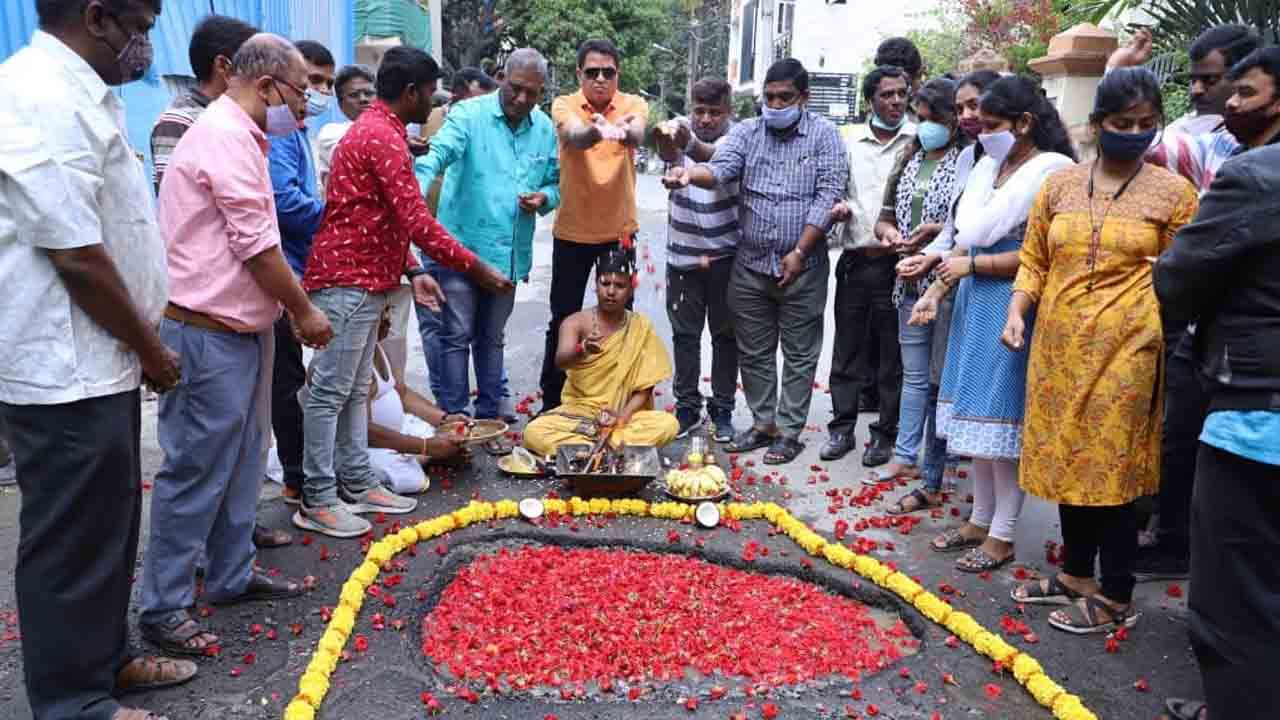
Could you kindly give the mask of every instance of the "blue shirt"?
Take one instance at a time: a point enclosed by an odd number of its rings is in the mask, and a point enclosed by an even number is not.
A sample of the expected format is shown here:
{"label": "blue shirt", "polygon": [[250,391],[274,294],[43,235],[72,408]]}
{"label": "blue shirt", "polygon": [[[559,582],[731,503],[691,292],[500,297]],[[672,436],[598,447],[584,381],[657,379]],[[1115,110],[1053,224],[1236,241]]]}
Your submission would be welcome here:
{"label": "blue shirt", "polygon": [[317,191],[317,179],[311,147],[305,129],[300,129],[289,135],[270,139],[269,167],[281,236],[282,249],[291,268],[300,278],[304,273],[313,237],[319,228],[324,214],[324,201]]}
{"label": "blue shirt", "polygon": [[1200,438],[1201,442],[1232,454],[1263,464],[1280,466],[1280,411],[1261,410],[1257,411],[1229,411],[1214,411],[1207,417]]}
{"label": "blue shirt", "polygon": [[430,139],[430,152],[415,162],[416,175],[424,193],[440,173],[446,172],[440,197],[438,219],[460,242],[514,282],[527,279],[531,266],[535,217],[519,209],[519,195],[541,191],[548,198],[538,213],[547,214],[560,204],[558,141],[551,119],[538,108],[513,131],[501,107],[500,93],[495,92],[452,105],[440,130]]}
{"label": "blue shirt", "polygon": [[781,259],[796,247],[806,226],[815,226],[825,235],[807,255],[805,268],[812,267],[827,250],[826,235],[831,207],[845,198],[849,172],[847,155],[839,132],[833,124],[813,112],[804,111],[796,129],[788,135],[781,136],[769,131],[758,117],[736,124],[723,142],[719,144],[708,166],[721,188],[738,181],[741,234],[737,254],[738,262],[753,271],[775,277],[781,277]]}

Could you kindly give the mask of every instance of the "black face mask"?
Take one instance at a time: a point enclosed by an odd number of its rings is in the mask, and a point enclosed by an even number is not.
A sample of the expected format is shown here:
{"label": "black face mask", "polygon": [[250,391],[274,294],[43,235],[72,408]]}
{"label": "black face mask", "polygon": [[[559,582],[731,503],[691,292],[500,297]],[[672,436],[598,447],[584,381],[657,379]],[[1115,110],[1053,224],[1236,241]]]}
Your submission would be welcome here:
{"label": "black face mask", "polygon": [[1099,138],[1099,148],[1103,156],[1117,161],[1132,161],[1142,156],[1150,147],[1157,134],[1156,129],[1141,133],[1124,133],[1112,131],[1102,128]]}
{"label": "black face mask", "polygon": [[1278,115],[1268,113],[1272,103],[1257,109],[1245,112],[1235,113],[1228,112],[1224,117],[1224,123],[1229,132],[1242,143],[1246,143],[1258,137],[1268,130],[1276,122]]}

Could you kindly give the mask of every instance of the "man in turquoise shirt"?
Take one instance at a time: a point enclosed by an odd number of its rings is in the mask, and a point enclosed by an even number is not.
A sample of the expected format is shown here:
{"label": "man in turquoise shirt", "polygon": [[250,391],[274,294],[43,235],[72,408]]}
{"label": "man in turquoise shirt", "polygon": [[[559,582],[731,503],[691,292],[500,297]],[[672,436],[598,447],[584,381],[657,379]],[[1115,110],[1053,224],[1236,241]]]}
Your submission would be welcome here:
{"label": "man in turquoise shirt", "polygon": [[[548,64],[538,51],[526,48],[512,52],[501,77],[499,92],[470,99],[452,107],[441,130],[431,138],[430,152],[415,163],[419,184],[427,189],[439,174],[446,171],[437,218],[464,245],[516,283],[527,279],[532,262],[532,242],[536,221],[533,213],[546,214],[559,205],[558,141],[552,121],[537,106],[543,96]],[[448,299],[441,311],[440,345],[443,381],[437,402],[446,413],[465,413],[470,408],[469,362],[473,361],[478,389],[474,418],[497,418],[499,410],[505,326],[514,306],[514,294],[499,295],[486,292],[461,274],[428,261],[427,266]]]}

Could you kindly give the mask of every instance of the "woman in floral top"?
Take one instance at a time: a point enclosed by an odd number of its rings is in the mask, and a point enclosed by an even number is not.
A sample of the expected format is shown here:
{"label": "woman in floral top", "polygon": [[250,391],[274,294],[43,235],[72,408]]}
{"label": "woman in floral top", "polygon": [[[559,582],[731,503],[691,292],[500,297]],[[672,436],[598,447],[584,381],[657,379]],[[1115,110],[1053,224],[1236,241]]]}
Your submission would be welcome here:
{"label": "woman in floral top", "polygon": [[[966,143],[966,136],[958,129],[955,110],[956,84],[949,79],[935,79],[926,84],[917,94],[914,103],[919,120],[916,139],[906,146],[897,166],[888,181],[876,233],[882,243],[889,244],[902,256],[914,255],[937,236],[945,224],[956,186],[957,161]],[[892,463],[883,469],[871,471],[864,482],[874,484],[900,477],[915,479],[921,476],[917,464],[922,439],[929,436],[927,419],[933,415],[936,396],[930,398],[929,383],[933,325],[908,326],[911,310],[930,282],[931,275],[915,280],[896,279],[892,300],[898,310],[903,372],[899,426]]]}

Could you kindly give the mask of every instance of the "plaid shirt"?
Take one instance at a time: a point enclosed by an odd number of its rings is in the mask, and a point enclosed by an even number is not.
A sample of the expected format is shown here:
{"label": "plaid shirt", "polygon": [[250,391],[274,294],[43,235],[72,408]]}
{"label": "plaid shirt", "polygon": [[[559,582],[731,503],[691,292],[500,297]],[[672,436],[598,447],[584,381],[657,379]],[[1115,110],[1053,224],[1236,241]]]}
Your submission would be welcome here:
{"label": "plaid shirt", "polygon": [[372,293],[384,293],[400,285],[401,273],[417,264],[408,250],[411,242],[429,257],[449,268],[465,273],[476,261],[476,256],[462,245],[430,214],[415,176],[404,125],[380,99],[360,116],[339,143],[333,155],[323,221],[314,238],[302,285],[309,292],[332,287],[358,287]]}
{"label": "plaid shirt", "polygon": [[769,131],[759,118],[737,123],[708,164],[719,185],[740,184],[739,203],[742,234],[736,257],[747,269],[775,277],[781,277],[781,258],[796,247],[806,226],[813,226],[823,231],[824,237],[806,258],[806,269],[817,263],[820,253],[827,253],[826,234],[831,208],[845,196],[848,177],[848,161],[841,138],[835,126],[818,115],[804,111],[795,132],[781,137]]}

